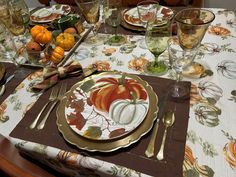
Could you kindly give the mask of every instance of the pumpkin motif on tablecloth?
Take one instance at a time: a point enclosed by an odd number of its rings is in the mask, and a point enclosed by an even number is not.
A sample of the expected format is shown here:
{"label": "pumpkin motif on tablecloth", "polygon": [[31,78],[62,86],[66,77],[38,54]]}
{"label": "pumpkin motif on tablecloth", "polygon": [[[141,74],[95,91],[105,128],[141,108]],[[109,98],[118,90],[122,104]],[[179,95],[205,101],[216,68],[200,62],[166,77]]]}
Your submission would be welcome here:
{"label": "pumpkin motif on tablecloth", "polygon": [[200,95],[204,98],[212,98],[216,100],[216,101],[220,99],[223,95],[223,90],[218,86],[214,83],[213,82],[205,81],[201,81],[198,86],[199,92]]}
{"label": "pumpkin motif on tablecloth", "polygon": [[227,143],[223,149],[223,150],[226,160],[233,169],[236,169],[236,141],[229,141],[231,142]]}
{"label": "pumpkin motif on tablecloth", "polygon": [[217,65],[217,72],[222,74],[224,76],[229,79],[236,79],[236,62],[229,60],[225,60],[221,62]]}
{"label": "pumpkin motif on tablecloth", "polygon": [[214,127],[218,125],[219,123],[219,115],[221,114],[221,110],[214,105],[207,102],[201,102],[196,105],[195,104],[194,111],[196,120],[203,125],[205,125],[209,127]]}

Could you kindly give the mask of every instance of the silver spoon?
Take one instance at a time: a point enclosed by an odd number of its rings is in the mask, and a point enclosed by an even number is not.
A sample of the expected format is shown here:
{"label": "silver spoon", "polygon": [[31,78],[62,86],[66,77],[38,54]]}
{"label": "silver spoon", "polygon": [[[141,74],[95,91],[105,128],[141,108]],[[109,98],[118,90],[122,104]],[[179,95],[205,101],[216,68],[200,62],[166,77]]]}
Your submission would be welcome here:
{"label": "silver spoon", "polygon": [[0,96],[2,96],[4,94],[5,90],[5,84],[6,84],[13,78],[14,78],[15,75],[14,74],[10,76],[6,79],[6,80],[4,84],[1,86],[0,87]]}

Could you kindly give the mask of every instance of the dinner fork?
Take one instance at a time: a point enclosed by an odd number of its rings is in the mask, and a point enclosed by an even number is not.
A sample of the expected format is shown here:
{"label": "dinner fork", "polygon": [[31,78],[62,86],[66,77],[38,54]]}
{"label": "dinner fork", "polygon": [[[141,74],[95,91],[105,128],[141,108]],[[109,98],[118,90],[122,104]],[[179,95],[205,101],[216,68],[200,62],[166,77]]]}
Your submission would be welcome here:
{"label": "dinner fork", "polygon": [[48,102],[44,105],[42,109],[36,118],[32,123],[30,126],[30,129],[36,128],[35,127],[41,115],[44,111],[48,105],[50,103],[56,100],[57,99],[58,89],[57,87],[53,87],[53,88],[50,95]]}
{"label": "dinner fork", "polygon": [[37,127],[38,131],[39,130],[43,129],[48,118],[51,112],[59,101],[63,98],[66,92],[67,86],[67,84],[62,83],[62,85],[61,85],[59,93],[56,99],[53,103],[49,109],[47,113],[40,123]]}

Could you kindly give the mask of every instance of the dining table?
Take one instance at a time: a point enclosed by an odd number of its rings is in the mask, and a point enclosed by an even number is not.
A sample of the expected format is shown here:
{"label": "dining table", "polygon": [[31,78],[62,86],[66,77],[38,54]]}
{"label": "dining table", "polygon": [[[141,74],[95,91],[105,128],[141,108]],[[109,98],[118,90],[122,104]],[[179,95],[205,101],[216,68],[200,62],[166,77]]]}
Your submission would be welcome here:
{"label": "dining table", "polygon": [[[107,25],[101,15],[98,35],[101,40],[98,44],[92,43],[86,35],[68,59],[79,63],[84,72],[57,80],[52,87],[38,91],[33,90],[32,86],[42,77],[44,68],[33,65],[23,63],[17,66],[9,60],[5,60],[3,56],[7,49],[6,41],[0,41],[0,63],[5,69],[4,79],[14,74],[14,77],[5,86],[5,92],[0,98],[0,134],[11,142],[22,155],[57,171],[59,175],[74,176],[130,176],[190,177],[194,176],[199,177],[236,177],[236,65],[236,18],[234,12],[226,9],[218,8],[206,8],[215,14],[215,19],[208,28],[199,48],[190,71],[183,72],[183,76],[180,84],[185,86],[188,90],[188,95],[183,98],[173,99],[170,95],[170,87],[175,85],[176,75],[171,66],[164,75],[158,76],[145,72],[145,65],[154,58],[152,54],[142,42],[145,37],[145,28],[130,25],[123,16],[117,32],[125,37],[125,42],[118,45],[110,45],[107,39],[112,36],[111,27]],[[112,132],[112,126],[106,118],[100,126],[87,124],[100,121],[101,113],[95,111],[91,103],[93,99],[88,100],[85,94],[91,86],[91,81],[96,82],[107,79],[111,86],[115,81],[108,80],[115,77],[118,81],[120,76],[138,81],[145,89],[144,97],[148,100],[148,110],[142,120],[129,130],[119,128]],[[50,112],[44,128],[40,129],[29,127],[46,104],[54,87],[58,89],[65,84],[67,91]],[[160,148],[165,128],[162,118],[170,110],[174,112],[175,120],[173,125],[168,128],[165,145],[163,160],[158,160],[156,156]],[[145,156],[145,151],[150,141],[153,130],[158,125],[154,155],[150,157]],[[28,35],[13,38],[18,43],[28,41]],[[169,58],[167,49],[159,58],[168,64]],[[113,96],[103,98],[102,94],[97,100],[105,100]],[[89,29],[88,24],[84,23],[85,32]],[[81,133],[82,129],[85,125],[89,128]],[[138,105],[139,111],[143,110],[142,106]],[[124,117],[130,117],[129,113],[125,113]],[[86,71],[93,71],[86,76]],[[90,98],[95,95],[90,92]],[[138,100],[131,103],[138,104]],[[49,26],[51,22],[44,23]],[[101,132],[105,137],[99,136]],[[140,90],[140,85],[135,87]],[[127,104],[124,100],[121,104]],[[30,22],[31,27],[35,24]],[[88,36],[93,35],[91,31]],[[114,110],[119,108],[114,106]]]}

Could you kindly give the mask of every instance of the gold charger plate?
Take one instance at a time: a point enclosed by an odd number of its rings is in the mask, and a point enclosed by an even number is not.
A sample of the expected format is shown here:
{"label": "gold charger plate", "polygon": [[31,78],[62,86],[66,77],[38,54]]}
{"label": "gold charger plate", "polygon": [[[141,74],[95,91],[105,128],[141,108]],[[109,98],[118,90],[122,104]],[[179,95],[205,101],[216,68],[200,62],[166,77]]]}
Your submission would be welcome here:
{"label": "gold charger plate", "polygon": [[[70,95],[70,91],[66,93],[66,95],[60,103],[57,109],[57,125],[59,130],[62,134],[65,140],[81,149],[89,151],[111,152],[124,147],[127,147],[136,142],[143,136],[150,131],[157,116],[158,108],[158,98],[156,94],[148,83],[137,76],[133,75],[125,74],[129,77],[139,81],[145,88],[147,90],[150,103],[150,106],[147,114],[146,117],[143,121],[138,127],[128,134],[119,138],[108,140],[95,140],[89,139],[79,135],[72,130],[68,124],[65,117],[65,108],[68,97]],[[78,82],[71,88],[76,87],[78,87],[81,83],[82,82]],[[108,74],[106,73],[102,73],[99,75]],[[95,76],[91,76],[89,77],[93,77]]]}
{"label": "gold charger plate", "polygon": [[3,78],[5,73],[5,69],[4,65],[0,63],[0,82]]}

